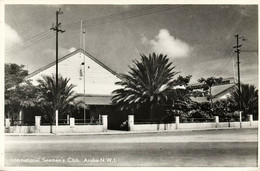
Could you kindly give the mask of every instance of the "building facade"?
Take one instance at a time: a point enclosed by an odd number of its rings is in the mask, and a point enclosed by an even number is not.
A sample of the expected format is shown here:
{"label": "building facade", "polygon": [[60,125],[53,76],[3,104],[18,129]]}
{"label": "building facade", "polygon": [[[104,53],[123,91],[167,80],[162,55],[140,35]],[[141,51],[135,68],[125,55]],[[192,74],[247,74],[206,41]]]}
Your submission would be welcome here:
{"label": "building facade", "polygon": [[[77,100],[85,101],[85,104],[89,106],[86,112],[87,116],[87,119],[98,119],[102,115],[109,115],[109,126],[112,126],[118,123],[117,125],[125,120],[127,115],[125,115],[116,110],[116,109],[112,104],[111,98],[113,97],[112,92],[120,87],[117,85],[115,83],[121,80],[119,74],[112,70],[97,59],[81,49],[79,49],[63,57],[58,60],[58,71],[60,76],[71,79],[69,83],[75,85],[73,91],[76,93],[81,95]],[[37,85],[37,80],[42,78],[42,76],[47,75],[56,75],[56,61],[48,65],[33,72],[26,77],[26,80],[31,80],[34,85]],[[77,119],[83,118],[83,110],[72,115]]]}

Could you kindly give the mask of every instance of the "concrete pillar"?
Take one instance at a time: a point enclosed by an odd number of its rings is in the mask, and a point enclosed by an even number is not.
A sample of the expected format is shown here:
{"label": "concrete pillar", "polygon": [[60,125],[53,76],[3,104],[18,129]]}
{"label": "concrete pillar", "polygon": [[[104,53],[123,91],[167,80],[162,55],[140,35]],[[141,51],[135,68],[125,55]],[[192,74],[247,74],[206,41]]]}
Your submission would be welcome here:
{"label": "concrete pillar", "polygon": [[56,110],[55,113],[56,114],[55,121],[56,122],[55,126],[58,126],[58,110]]}
{"label": "concrete pillar", "polygon": [[5,126],[6,128],[10,128],[11,125],[10,118],[6,118],[5,121],[6,121]]}
{"label": "concrete pillar", "polygon": [[67,115],[67,124],[70,124],[70,117],[71,116]]}
{"label": "concrete pillar", "polygon": [[103,132],[106,132],[107,131],[108,123],[108,116],[106,115],[102,115],[102,120],[103,128]]}
{"label": "concrete pillar", "polygon": [[59,132],[58,131],[58,110],[56,110],[55,113],[56,117],[55,115],[55,133]]}
{"label": "concrete pillar", "polygon": [[179,116],[177,116],[176,115],[175,120],[176,129],[179,129]]}
{"label": "concrete pillar", "polygon": [[102,119],[101,115],[102,116],[103,115],[99,114],[99,123],[101,123]]}
{"label": "concrete pillar", "polygon": [[219,122],[219,116],[215,116],[215,127],[218,128]]}
{"label": "concrete pillar", "polygon": [[35,116],[35,131],[36,133],[40,132],[40,128],[41,116]]}
{"label": "concrete pillar", "polygon": [[239,111],[239,118],[240,124],[240,128],[242,128],[242,111]]}
{"label": "concrete pillar", "polygon": [[70,118],[70,122],[69,120],[70,124],[71,129],[72,128],[75,127],[75,118]]}
{"label": "concrete pillar", "polygon": [[129,131],[133,131],[134,129],[134,115],[128,115],[128,129]]}
{"label": "concrete pillar", "polygon": [[21,125],[22,123],[22,111],[20,111],[19,114],[19,119],[17,120],[19,120],[18,124]]}
{"label": "concrete pillar", "polygon": [[253,115],[251,114],[250,113],[249,118],[250,126],[252,126],[253,122]]}

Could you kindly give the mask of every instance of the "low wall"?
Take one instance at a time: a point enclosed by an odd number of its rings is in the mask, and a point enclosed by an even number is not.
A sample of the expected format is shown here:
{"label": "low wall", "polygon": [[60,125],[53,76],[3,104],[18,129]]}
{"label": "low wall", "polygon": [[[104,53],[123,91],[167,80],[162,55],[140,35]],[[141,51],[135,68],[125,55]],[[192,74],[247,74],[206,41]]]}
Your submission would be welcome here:
{"label": "low wall", "polygon": [[131,129],[131,131],[149,131],[164,130],[171,130],[175,129],[175,124],[173,123],[169,124],[134,124],[134,125]]}
{"label": "low wall", "polygon": [[[131,130],[132,131],[149,131],[164,130],[188,130],[188,129],[192,130],[201,129],[220,128],[227,128],[229,127],[229,123],[227,122],[220,122],[218,123],[212,122],[210,123],[179,123],[178,128],[178,129],[176,128],[176,124],[175,123],[169,124],[136,124],[132,125]],[[258,121],[254,121],[253,121],[251,126],[250,123],[251,122],[242,122],[242,128],[258,127]],[[230,128],[240,128],[240,122],[230,122]]]}
{"label": "low wall", "polygon": [[216,128],[216,123],[214,122],[212,123],[180,123],[179,125],[179,129],[199,129],[212,128]]}
{"label": "low wall", "polygon": [[10,126],[9,128],[5,128],[5,132],[8,133],[35,133],[35,126]]}
{"label": "low wall", "polygon": [[[53,132],[56,133],[81,133],[98,132],[103,132],[103,125],[83,125],[72,127],[71,128],[68,124],[67,126],[58,126],[58,128],[56,131],[56,126],[52,126]],[[36,133],[36,131],[35,126],[11,126],[8,128],[6,128],[5,132],[8,133]],[[40,126],[38,132],[39,133],[50,133],[51,126]]]}
{"label": "low wall", "polygon": [[252,124],[252,126],[258,126],[258,121],[253,121]]}
{"label": "low wall", "polygon": [[[103,132],[103,125],[82,125],[73,127],[67,126],[59,126],[57,131],[56,129],[56,132],[59,133],[82,133],[97,132]],[[53,128],[55,129],[57,128]]]}
{"label": "low wall", "polygon": [[[35,126],[11,126],[10,124],[10,120],[8,117],[6,120],[5,129],[5,133],[50,133],[51,131],[51,127],[53,133],[79,133],[106,132],[107,130],[107,115],[102,115],[102,125],[75,125],[75,120],[74,118],[70,118],[70,125],[61,125],[55,126],[57,125],[52,125],[52,127],[50,125],[40,125],[41,116],[35,116]],[[57,121],[59,119],[55,120]],[[57,122],[55,123],[58,124]],[[57,113],[56,116],[57,117]]]}

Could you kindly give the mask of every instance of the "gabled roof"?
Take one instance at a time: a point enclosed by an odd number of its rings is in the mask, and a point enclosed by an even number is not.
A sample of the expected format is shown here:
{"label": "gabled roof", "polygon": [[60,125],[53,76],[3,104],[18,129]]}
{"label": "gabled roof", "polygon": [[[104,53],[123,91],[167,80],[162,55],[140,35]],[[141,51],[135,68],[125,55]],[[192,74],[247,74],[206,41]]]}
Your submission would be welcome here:
{"label": "gabled roof", "polygon": [[[226,78],[223,78],[222,82],[219,84],[214,85],[211,87],[219,86],[220,85],[231,84],[235,84],[236,80],[234,77],[230,77]],[[205,84],[203,83],[192,83],[194,84],[190,84],[186,86],[194,89],[199,89],[205,87]]]}
{"label": "gabled roof", "polygon": [[[114,75],[120,79],[122,79],[119,74],[114,71],[107,66],[91,55],[85,51],[81,49],[77,49],[77,50],[73,52],[58,59],[58,63],[59,63],[67,59],[80,52],[82,53],[94,61],[102,67],[107,70]],[[33,72],[26,77],[24,78],[27,79],[28,79],[35,75],[36,75],[41,72],[55,65],[56,63],[56,61],[53,62]]]}
{"label": "gabled roof", "polygon": [[236,85],[234,84],[228,84],[226,85],[221,85],[212,87],[212,92],[213,98],[221,97],[222,96],[226,94],[235,89]]}
{"label": "gabled roof", "polygon": [[[212,86],[212,91],[211,89],[212,96],[212,100],[215,101],[219,100],[219,98],[225,95],[234,90],[235,90],[236,86],[235,84],[224,84],[226,85],[222,85]],[[199,103],[205,102],[209,102],[209,100],[207,100],[207,97],[191,97],[191,100]]]}

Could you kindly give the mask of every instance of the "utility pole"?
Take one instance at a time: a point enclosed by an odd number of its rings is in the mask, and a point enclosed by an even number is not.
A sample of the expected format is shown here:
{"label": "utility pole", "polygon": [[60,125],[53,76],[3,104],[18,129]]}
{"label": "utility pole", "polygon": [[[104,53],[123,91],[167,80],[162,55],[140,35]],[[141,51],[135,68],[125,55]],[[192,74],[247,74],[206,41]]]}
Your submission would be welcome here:
{"label": "utility pole", "polygon": [[51,30],[57,31],[56,32],[56,109],[57,111],[58,101],[58,32],[61,32],[62,33],[66,31],[62,30],[58,28],[61,26],[61,23],[58,22],[58,16],[59,14],[63,14],[63,11],[62,13],[61,9],[60,7],[58,11],[56,11],[56,26],[51,28]]}
{"label": "utility pole", "polygon": [[237,34],[236,36],[235,34],[236,40],[236,46],[232,47],[235,48],[235,53],[237,53],[237,59],[238,75],[238,83],[239,99],[239,103],[238,101],[239,105],[240,121],[240,127],[242,127],[241,111],[241,95],[240,80],[240,61],[239,59],[240,49],[242,45],[240,44],[239,43],[239,39],[242,39],[242,41],[246,41],[245,37],[243,36],[239,36],[239,34]]}
{"label": "utility pole", "polygon": [[[83,59],[84,57],[84,75],[83,80],[84,94],[84,125],[86,122],[86,105],[85,96],[86,96],[85,93],[86,95],[85,90],[85,78],[86,70],[85,65],[86,67],[85,60],[85,53]],[[85,51],[85,45],[86,47],[85,43],[86,39],[85,41],[85,29],[83,32],[83,43],[84,53]]]}

